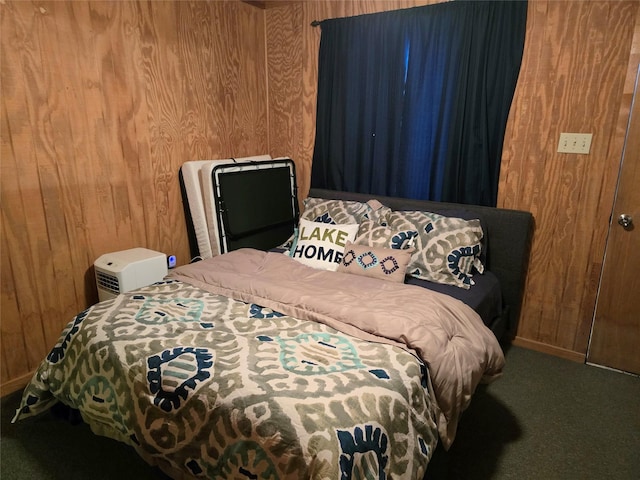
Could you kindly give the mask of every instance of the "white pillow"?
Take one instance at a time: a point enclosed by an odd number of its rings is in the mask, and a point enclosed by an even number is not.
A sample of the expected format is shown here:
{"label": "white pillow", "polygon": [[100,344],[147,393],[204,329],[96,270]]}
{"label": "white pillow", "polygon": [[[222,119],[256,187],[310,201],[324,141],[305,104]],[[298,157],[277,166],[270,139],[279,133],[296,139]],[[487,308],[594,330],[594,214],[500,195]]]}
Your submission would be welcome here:
{"label": "white pillow", "polygon": [[289,252],[289,256],[302,263],[315,268],[336,271],[343,257],[345,246],[348,242],[353,242],[358,231],[358,223],[337,225],[311,221],[301,218],[299,224],[297,235]]}

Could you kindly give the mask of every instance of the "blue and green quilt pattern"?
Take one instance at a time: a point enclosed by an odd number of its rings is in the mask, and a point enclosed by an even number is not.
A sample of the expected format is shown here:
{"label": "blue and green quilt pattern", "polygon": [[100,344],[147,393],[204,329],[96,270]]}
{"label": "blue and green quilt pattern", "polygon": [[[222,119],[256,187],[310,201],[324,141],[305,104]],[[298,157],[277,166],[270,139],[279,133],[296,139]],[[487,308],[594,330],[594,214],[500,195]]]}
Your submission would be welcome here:
{"label": "blue and green quilt pattern", "polygon": [[98,304],[75,316],[26,388],[17,419],[37,414],[59,401],[79,410],[94,432],[128,443],[150,464],[156,464],[174,478],[321,479],[421,479],[437,441],[433,399],[428,390],[427,368],[413,354],[397,347],[355,339],[322,324],[292,318],[254,304],[246,304],[176,281],[166,281]]}

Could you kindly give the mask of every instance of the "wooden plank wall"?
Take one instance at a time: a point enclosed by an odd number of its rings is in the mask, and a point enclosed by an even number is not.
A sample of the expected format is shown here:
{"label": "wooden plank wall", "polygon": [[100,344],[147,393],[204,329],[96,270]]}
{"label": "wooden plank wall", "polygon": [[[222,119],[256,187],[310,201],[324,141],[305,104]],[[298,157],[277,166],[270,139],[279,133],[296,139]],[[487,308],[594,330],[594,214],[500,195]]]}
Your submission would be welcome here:
{"label": "wooden plank wall", "polygon": [[1,34],[2,234],[1,346],[0,387],[3,394],[22,386],[55,342],[63,327],[77,312],[98,300],[91,265],[100,254],[140,246],[177,255],[179,264],[189,263],[189,252],[177,172],[183,161],[268,153],[264,11],[240,2],[126,1],[2,1]]}
{"label": "wooden plank wall", "polygon": [[[640,39],[631,44],[640,18],[639,1],[530,0],[526,43],[522,67],[506,134],[499,191],[499,206],[532,211],[537,225],[523,310],[517,343],[578,360],[584,360],[595,300],[630,101],[625,81],[628,72],[637,69],[638,56],[630,52]],[[311,27],[311,21],[436,2],[330,1],[315,0],[278,6],[275,2],[267,2],[267,27],[270,133],[270,152],[290,155],[296,160],[302,197],[308,192],[315,131],[315,103],[320,29]],[[594,134],[591,155],[583,156],[556,153],[560,132],[589,132]]]}
{"label": "wooden plank wall", "polygon": [[[536,220],[536,228],[521,321],[516,343],[582,361],[586,354],[601,270],[631,101],[631,93],[626,78],[637,70],[638,56],[632,52],[640,18],[640,1],[578,2],[535,1],[530,3],[528,23],[528,40],[505,142],[499,200],[501,206],[532,211]],[[588,156],[560,154],[556,152],[560,132],[593,132],[592,152]]]}

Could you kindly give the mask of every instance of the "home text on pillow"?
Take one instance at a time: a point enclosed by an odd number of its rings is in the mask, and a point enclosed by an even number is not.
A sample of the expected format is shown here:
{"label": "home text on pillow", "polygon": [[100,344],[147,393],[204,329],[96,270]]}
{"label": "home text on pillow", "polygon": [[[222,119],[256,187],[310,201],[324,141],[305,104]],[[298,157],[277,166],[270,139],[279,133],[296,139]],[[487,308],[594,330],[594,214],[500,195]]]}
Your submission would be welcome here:
{"label": "home text on pillow", "polygon": [[330,270],[336,270],[343,257],[345,245],[354,239],[358,228],[358,224],[337,225],[313,222],[301,218],[296,238],[289,254],[293,258],[312,267]]}

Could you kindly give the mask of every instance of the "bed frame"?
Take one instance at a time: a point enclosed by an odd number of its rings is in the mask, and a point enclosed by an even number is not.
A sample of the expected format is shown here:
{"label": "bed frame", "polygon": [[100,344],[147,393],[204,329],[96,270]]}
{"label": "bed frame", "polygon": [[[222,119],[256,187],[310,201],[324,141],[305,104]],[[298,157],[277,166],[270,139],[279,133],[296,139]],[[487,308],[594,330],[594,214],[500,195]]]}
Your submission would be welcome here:
{"label": "bed frame", "polygon": [[[291,159],[283,157],[273,159],[269,154],[250,157],[187,161],[179,168],[179,179],[190,251],[192,261],[208,258],[242,246],[260,248],[277,243],[280,238],[290,236],[297,221],[298,208],[295,166]],[[285,168],[290,172],[284,180],[290,183],[286,189],[282,189],[282,172]],[[238,183],[240,177],[245,185],[230,187],[229,185]],[[268,189],[272,186],[277,190],[272,195]]]}
{"label": "bed frame", "polygon": [[487,239],[487,252],[486,267],[496,275],[500,281],[503,297],[503,320],[492,329],[500,341],[511,341],[516,334],[519,320],[534,226],[534,218],[530,212],[473,205],[407,199],[312,188],[308,196],[329,199],[351,200],[365,202],[374,197],[385,205],[395,210],[408,210],[437,211],[444,214],[448,210],[457,211],[464,210],[478,214],[481,218]]}
{"label": "bed frame", "polygon": [[[250,157],[187,161],[179,168],[179,181],[190,249],[191,260],[206,258],[219,253],[219,249],[217,237],[217,215],[213,199],[212,171],[217,165],[267,161],[271,160],[271,155],[265,154]],[[213,239],[209,231],[216,233]]]}

